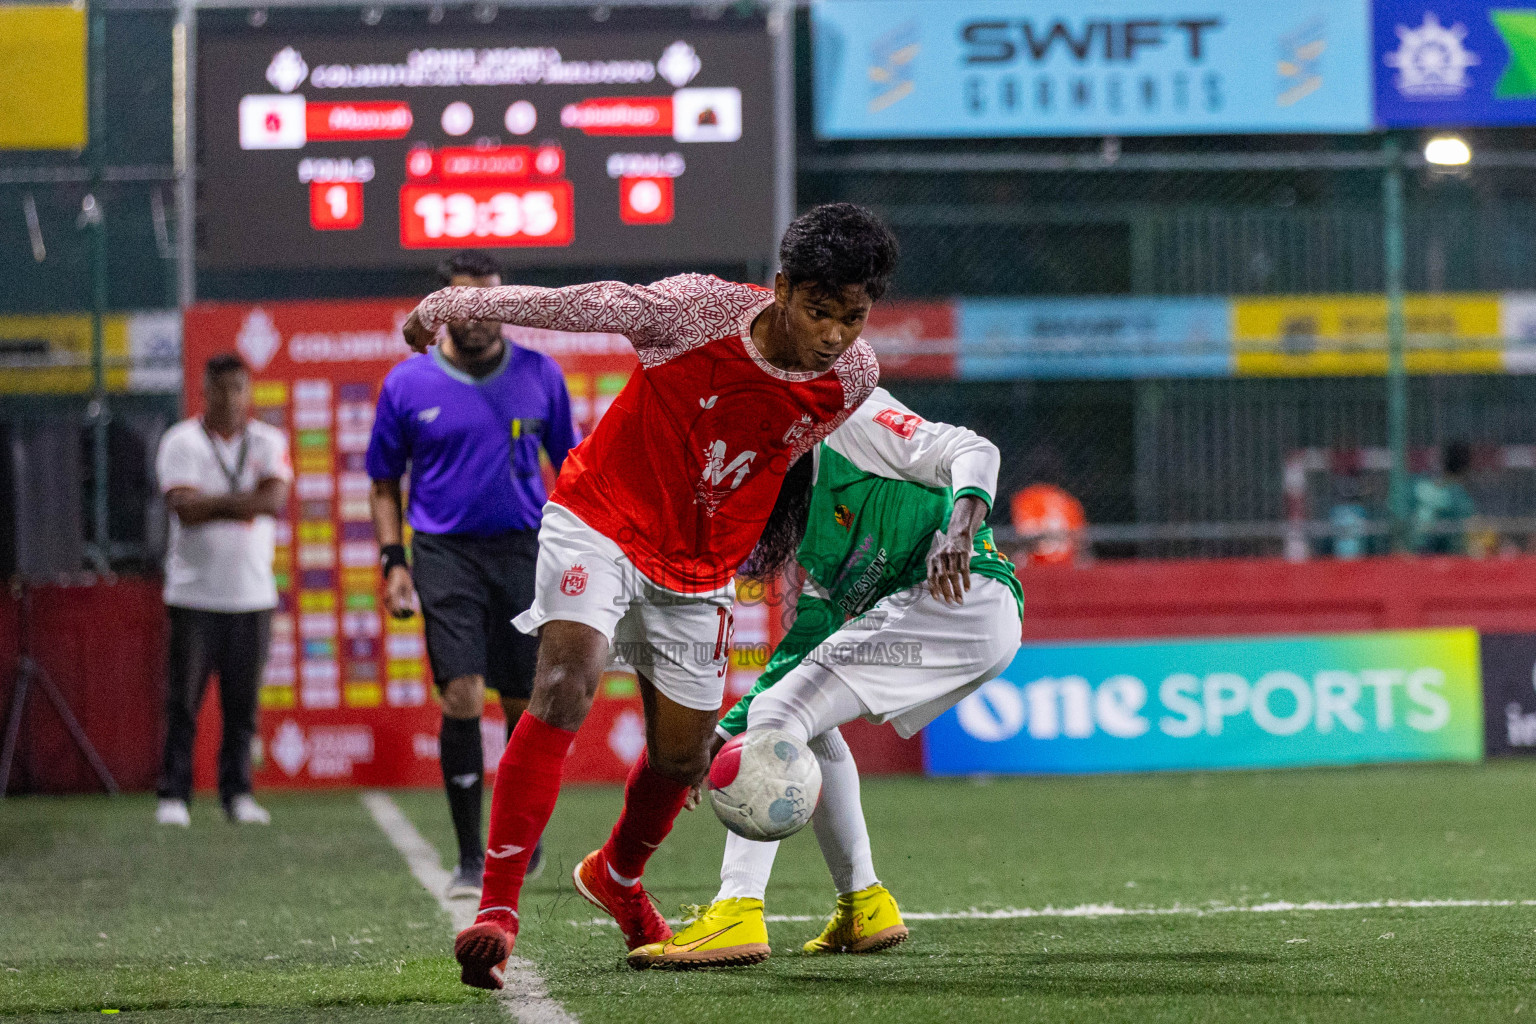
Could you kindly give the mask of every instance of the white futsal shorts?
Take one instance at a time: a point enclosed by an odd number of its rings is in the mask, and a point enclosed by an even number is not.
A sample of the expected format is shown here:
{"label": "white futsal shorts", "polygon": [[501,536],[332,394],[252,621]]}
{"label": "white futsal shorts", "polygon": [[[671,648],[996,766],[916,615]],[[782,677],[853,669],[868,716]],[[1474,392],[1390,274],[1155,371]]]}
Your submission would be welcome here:
{"label": "white futsal shorts", "polygon": [[642,575],[614,541],[590,527],[565,507],[552,503],[545,504],[540,532],[534,596],[532,606],[512,621],[523,633],[534,634],[544,622],[555,620],[579,622],[599,631],[610,641],[612,656],[634,667],[672,701],[691,709],[716,711],[721,707],[730,652],[735,592],[734,583],[702,594],[682,594],[658,586]]}
{"label": "white futsal shorts", "polygon": [[911,736],[984,683],[1002,673],[1021,646],[1022,626],[1018,603],[1009,587],[993,579],[972,573],[971,587],[960,606],[948,605],[930,593],[926,582],[882,599],[861,616],[846,623],[767,693],[781,689],[809,663],[841,681],[858,697],[873,722],[890,722],[902,737]]}

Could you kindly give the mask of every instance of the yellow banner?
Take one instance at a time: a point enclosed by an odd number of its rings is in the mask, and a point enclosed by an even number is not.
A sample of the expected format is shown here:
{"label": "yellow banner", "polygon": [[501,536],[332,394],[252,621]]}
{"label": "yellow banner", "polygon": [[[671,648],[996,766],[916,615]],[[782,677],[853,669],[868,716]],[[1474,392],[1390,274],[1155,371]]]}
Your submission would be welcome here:
{"label": "yellow banner", "polygon": [[[91,391],[92,320],[89,314],[0,315],[0,394],[79,394]],[[181,317],[176,310],[109,314],[103,317],[103,343],[106,387],[112,392],[125,391],[179,393],[181,389]]]}
{"label": "yellow banner", "polygon": [[[1387,302],[1383,295],[1269,297],[1233,300],[1233,338],[1237,376],[1377,375],[1387,370]],[[1491,373],[1503,371],[1499,296],[1490,292],[1409,296],[1405,300],[1406,337],[1405,360],[1409,373]]]}
{"label": "yellow banner", "polygon": [[[87,314],[47,314],[24,316],[0,316],[0,394],[36,393],[47,394],[88,392],[91,388],[92,317]],[[106,372],[107,387],[113,391],[126,391],[128,384],[128,316],[113,313],[103,319],[103,349],[109,368]]]}
{"label": "yellow banner", "polygon": [[83,4],[60,5],[0,4],[0,66],[5,72],[4,86],[0,88],[0,150],[81,150],[87,144],[86,12]]}

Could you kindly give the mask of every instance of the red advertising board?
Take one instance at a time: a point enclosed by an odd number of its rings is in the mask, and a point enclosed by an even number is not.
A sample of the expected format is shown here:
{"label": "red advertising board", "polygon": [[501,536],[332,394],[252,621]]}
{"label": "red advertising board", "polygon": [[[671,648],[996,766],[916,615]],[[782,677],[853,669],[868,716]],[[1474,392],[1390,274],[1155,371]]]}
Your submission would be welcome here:
{"label": "red advertising board", "polygon": [[[274,620],[272,648],[261,691],[260,752],[255,776],[258,788],[351,785],[433,785],[441,781],[436,750],[440,716],[428,667],[420,617],[397,621],[382,612],[377,548],[373,538],[364,460],[380,386],[391,367],[410,354],[398,330],[414,300],[197,305],[185,312],[184,351],[187,408],[193,415],[202,410],[202,364],[215,353],[237,351],[253,370],[256,416],[288,432],[296,475],[292,498],[279,528],[275,564],[281,603]],[[590,431],[639,364],[628,341],[617,334],[572,334],[507,327],[513,342],[547,352],[561,364],[573,402],[573,415],[584,434]],[[567,766],[568,781],[621,781],[644,745],[643,719],[633,674],[609,672]],[[735,645],[727,686],[728,702],[750,687],[782,631],[777,611],[745,591],[736,611]],[[197,747],[198,785],[213,784],[218,737],[216,700],[207,701]],[[485,719],[487,768],[494,771],[503,727],[492,699]]]}
{"label": "red advertising board", "polygon": [[958,344],[958,328],[955,304],[952,300],[879,302],[873,307],[863,335],[875,349],[883,375],[895,378],[955,378]]}

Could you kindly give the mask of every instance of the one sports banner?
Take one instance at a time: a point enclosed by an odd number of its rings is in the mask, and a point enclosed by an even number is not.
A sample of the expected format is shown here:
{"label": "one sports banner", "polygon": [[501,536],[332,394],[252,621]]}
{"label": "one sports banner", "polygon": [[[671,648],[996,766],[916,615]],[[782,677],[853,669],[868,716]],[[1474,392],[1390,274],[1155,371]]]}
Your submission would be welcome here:
{"label": "one sports banner", "polygon": [[1272,767],[1426,760],[1478,760],[1483,754],[1483,716],[1478,634],[1469,628],[1259,638],[1024,647],[1000,677],[985,684],[928,728],[924,737],[927,771],[938,776],[989,773],[1077,773]]}

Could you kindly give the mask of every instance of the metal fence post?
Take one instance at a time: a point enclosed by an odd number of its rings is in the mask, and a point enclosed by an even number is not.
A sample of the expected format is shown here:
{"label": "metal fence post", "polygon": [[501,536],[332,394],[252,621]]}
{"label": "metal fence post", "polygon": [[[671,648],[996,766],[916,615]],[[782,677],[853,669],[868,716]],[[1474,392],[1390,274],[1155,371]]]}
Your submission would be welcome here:
{"label": "metal fence post", "polygon": [[176,182],[177,233],[176,237],[177,303],[183,309],[195,302],[196,279],[195,274],[196,169],[195,149],[196,27],[197,12],[195,0],[177,0],[176,21],[173,28],[173,166]]}
{"label": "metal fence post", "polygon": [[1389,136],[1384,140],[1383,205],[1384,273],[1387,304],[1387,433],[1391,462],[1389,472],[1389,506],[1393,552],[1406,550],[1410,512],[1409,482],[1407,464],[1407,389],[1405,355],[1404,275],[1405,271],[1404,206],[1402,156],[1399,140]]}
{"label": "metal fence post", "polygon": [[91,232],[92,321],[92,397],[88,406],[93,445],[92,560],[97,571],[105,574],[110,569],[109,462],[109,430],[110,415],[106,390],[103,322],[108,302],[108,286],[105,213],[102,193],[106,153],[104,133],[105,15],[100,6],[94,5],[90,15],[88,75],[89,96],[88,119],[91,193],[82,212],[85,227]]}
{"label": "metal fence post", "polygon": [[770,246],[769,260],[770,276],[766,283],[772,284],[771,274],[778,270],[778,252],[780,239],[795,215],[796,203],[795,53],[796,43],[796,6],[793,0],[775,0],[768,12],[768,23],[773,49],[774,149],[774,214],[775,230]]}

